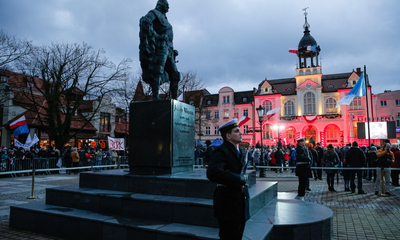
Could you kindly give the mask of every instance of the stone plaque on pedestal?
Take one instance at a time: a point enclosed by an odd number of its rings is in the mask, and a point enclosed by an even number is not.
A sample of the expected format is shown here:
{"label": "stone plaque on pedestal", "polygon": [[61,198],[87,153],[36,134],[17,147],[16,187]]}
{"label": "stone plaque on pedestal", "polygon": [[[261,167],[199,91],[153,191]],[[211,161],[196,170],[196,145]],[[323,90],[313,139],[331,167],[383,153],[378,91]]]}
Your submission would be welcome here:
{"label": "stone plaque on pedestal", "polygon": [[139,102],[131,103],[130,108],[130,121],[129,129],[130,133],[129,146],[129,160],[130,172],[136,174],[156,175],[165,174],[171,174],[179,172],[193,171],[194,155],[194,139],[195,127],[194,123],[195,113],[195,107],[175,100],[165,100],[163,101]]}

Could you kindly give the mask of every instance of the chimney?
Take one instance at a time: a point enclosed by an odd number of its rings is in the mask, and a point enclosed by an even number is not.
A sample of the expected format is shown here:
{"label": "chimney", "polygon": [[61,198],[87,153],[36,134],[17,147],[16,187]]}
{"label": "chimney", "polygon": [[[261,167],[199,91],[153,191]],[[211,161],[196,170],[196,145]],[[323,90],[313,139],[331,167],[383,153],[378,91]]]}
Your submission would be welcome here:
{"label": "chimney", "polygon": [[357,72],[358,74],[361,73],[361,68],[357,68]]}

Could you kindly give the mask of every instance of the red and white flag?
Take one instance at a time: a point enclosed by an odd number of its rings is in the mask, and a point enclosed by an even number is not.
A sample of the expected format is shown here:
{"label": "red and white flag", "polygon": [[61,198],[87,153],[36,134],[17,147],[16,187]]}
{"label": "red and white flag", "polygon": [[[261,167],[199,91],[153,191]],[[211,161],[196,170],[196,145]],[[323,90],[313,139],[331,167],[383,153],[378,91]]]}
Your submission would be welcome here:
{"label": "red and white flag", "polygon": [[16,128],[20,126],[26,125],[27,124],[25,116],[23,116],[21,117],[15,121],[10,124],[10,129],[12,129]]}
{"label": "red and white flag", "polygon": [[267,117],[269,118],[274,115],[279,111],[281,107],[277,107],[279,108],[275,108],[271,110],[266,113]]}
{"label": "red and white flag", "polygon": [[242,116],[238,122],[238,126],[239,128],[245,124],[246,122],[250,120],[250,118],[246,116]]}
{"label": "red and white flag", "polygon": [[295,48],[289,49],[290,54],[291,53],[298,54],[298,48],[297,47]]}
{"label": "red and white flag", "polygon": [[180,96],[179,96],[177,100],[180,102],[184,102],[184,92],[182,92]]}

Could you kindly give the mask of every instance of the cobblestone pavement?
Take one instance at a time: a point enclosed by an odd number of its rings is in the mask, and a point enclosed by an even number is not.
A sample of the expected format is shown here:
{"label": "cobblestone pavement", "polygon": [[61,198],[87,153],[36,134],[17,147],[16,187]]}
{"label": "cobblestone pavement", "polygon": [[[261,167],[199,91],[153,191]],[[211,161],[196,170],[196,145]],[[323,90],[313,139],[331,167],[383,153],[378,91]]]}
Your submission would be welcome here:
{"label": "cobblestone pavement", "polygon": [[[400,233],[399,227],[400,219],[400,187],[391,189],[392,196],[381,197],[374,194],[373,182],[364,180],[364,190],[368,194],[353,194],[349,192],[344,192],[342,177],[340,177],[339,185],[335,182],[335,187],[337,193],[328,192],[324,174],[323,180],[314,181],[310,179],[310,187],[312,191],[306,194],[305,200],[326,206],[333,211],[333,240],[352,239],[400,239]],[[36,176],[34,196],[38,196],[40,199],[29,200],[26,198],[32,195],[31,186],[32,177],[28,176],[13,178],[0,178],[0,239],[61,239],[8,227],[9,215],[9,206],[44,199],[45,195],[45,188],[74,184],[78,184],[78,175],[64,175],[54,174]],[[298,180],[289,170],[282,173],[275,173],[271,171],[266,171],[266,178],[258,178],[257,181],[274,181],[278,182],[278,192],[297,192]]]}

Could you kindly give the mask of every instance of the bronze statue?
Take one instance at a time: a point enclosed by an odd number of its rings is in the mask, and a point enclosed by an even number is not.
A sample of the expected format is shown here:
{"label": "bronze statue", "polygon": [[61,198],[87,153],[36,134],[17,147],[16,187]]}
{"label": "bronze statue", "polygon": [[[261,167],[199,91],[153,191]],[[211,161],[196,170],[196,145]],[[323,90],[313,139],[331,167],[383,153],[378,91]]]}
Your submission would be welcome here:
{"label": "bronze statue", "polygon": [[158,0],[156,7],[140,19],[140,38],[139,53],[141,64],[143,80],[152,87],[153,100],[159,100],[159,86],[166,82],[170,82],[170,89],[171,99],[177,99],[178,89],[178,83],[180,79],[180,74],[175,63],[175,58],[179,52],[173,49],[173,32],[171,24],[168,21],[166,14],[168,12],[169,6],[167,0]]}

